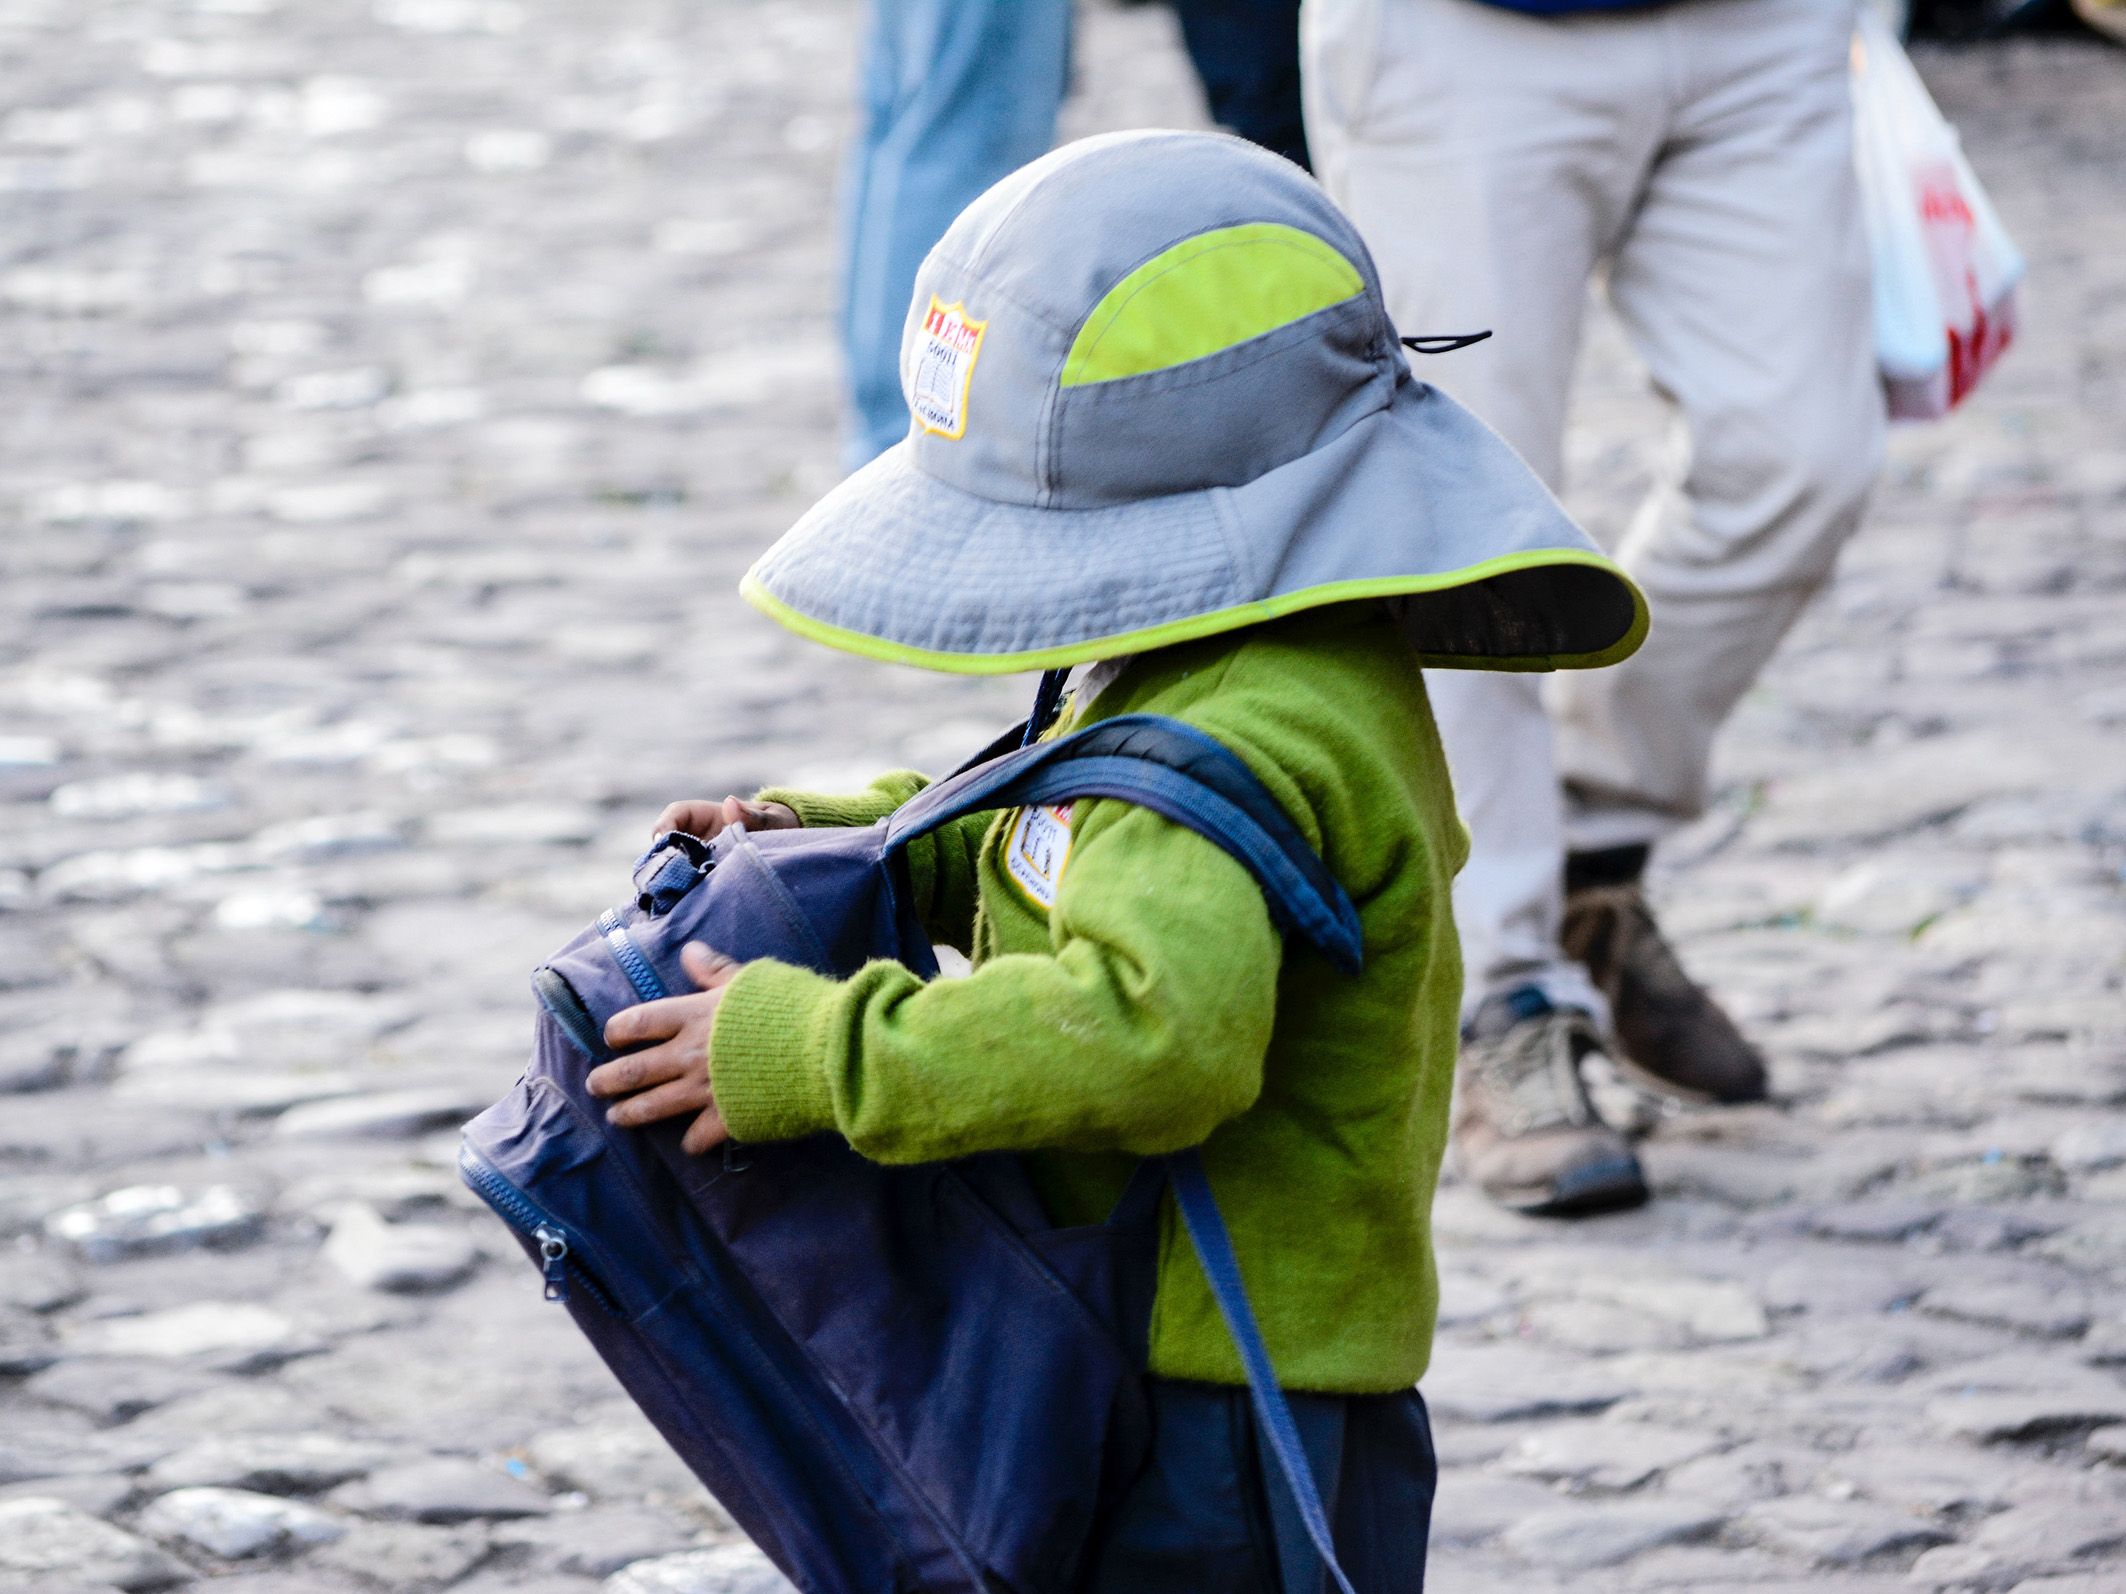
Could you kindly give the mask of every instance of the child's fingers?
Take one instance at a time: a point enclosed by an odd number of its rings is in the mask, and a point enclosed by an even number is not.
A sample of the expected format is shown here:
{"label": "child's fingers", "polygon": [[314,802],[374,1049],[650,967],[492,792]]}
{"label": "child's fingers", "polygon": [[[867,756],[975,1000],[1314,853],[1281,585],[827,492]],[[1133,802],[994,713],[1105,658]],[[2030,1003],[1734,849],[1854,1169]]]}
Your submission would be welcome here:
{"label": "child's fingers", "polygon": [[795,812],[786,805],[773,802],[749,802],[742,805],[744,820],[749,829],[756,831],[801,828],[801,821]]}
{"label": "child's fingers", "polygon": [[682,1150],[691,1155],[701,1155],[731,1139],[730,1133],[719,1112],[713,1104],[699,1113],[682,1138]]}
{"label": "child's fingers", "polygon": [[681,802],[668,803],[661,811],[651,827],[651,836],[653,840],[673,831],[685,829],[683,821],[689,805]]}
{"label": "child's fingers", "polygon": [[652,829],[652,839],[674,831],[710,839],[720,826],[720,805],[708,801],[690,800],[670,803],[662,811]]}
{"label": "child's fingers", "polygon": [[734,975],[739,966],[735,960],[699,942],[691,942],[682,947],[681,966],[701,989],[706,990],[721,986]]}
{"label": "child's fingers", "polygon": [[689,1112],[698,1112],[710,1103],[708,1082],[703,1072],[692,1077],[674,1080],[621,1100],[608,1110],[608,1122],[618,1127],[638,1127]]}
{"label": "child's fingers", "polygon": [[604,1032],[607,1045],[620,1049],[667,1039],[679,1032],[692,1014],[693,993],[661,998],[621,1010],[608,1020]]}
{"label": "child's fingers", "polygon": [[733,795],[719,801],[703,799],[678,801],[668,804],[660,814],[652,830],[653,839],[673,831],[679,831],[705,841],[712,840],[729,826],[741,824],[754,831],[795,827],[797,822],[795,814],[782,804],[752,802]]}
{"label": "child's fingers", "polygon": [[689,1047],[664,1045],[619,1058],[602,1065],[587,1076],[586,1085],[593,1095],[603,1097],[621,1096],[686,1076],[701,1066],[701,1061]]}

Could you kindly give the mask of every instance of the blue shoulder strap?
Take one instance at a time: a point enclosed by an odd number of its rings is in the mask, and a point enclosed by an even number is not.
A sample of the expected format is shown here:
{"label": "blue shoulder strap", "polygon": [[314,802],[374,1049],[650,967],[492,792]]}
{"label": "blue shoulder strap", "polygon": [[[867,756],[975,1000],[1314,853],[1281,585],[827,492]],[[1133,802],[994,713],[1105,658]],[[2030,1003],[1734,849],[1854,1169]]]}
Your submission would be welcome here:
{"label": "blue shoulder strap", "polygon": [[1161,1159],[1188,1234],[1243,1363],[1260,1432],[1290,1493],[1308,1538],[1341,1594],[1355,1593],[1338,1560],[1326,1512],[1290,1408],[1277,1379],[1246,1292],[1230,1236],[1211,1190],[1199,1151],[1192,1149]]}
{"label": "blue shoulder strap", "polygon": [[1221,846],[1255,876],[1278,928],[1309,941],[1349,973],[1361,966],[1361,936],[1355,908],[1301,832],[1251,770],[1216,739],[1184,722],[1157,715],[1127,715],[1105,720],[1065,737],[1028,746],[929,787],[886,819],[889,852],[970,813],[1083,798],[1114,798],[1145,807]]}
{"label": "blue shoulder strap", "polygon": [[[1204,732],[1177,720],[1153,715],[1118,716],[1051,742],[1032,744],[927,788],[887,820],[889,851],[970,812],[1087,797],[1119,798],[1151,809],[1226,849],[1254,875],[1279,926],[1314,943],[1349,972],[1360,966],[1360,928],[1349,898],[1268,790],[1237,756]],[[1287,1400],[1281,1390],[1244,1287],[1238,1260],[1197,1149],[1157,1159],[1245,1369],[1262,1439],[1291,1495],[1308,1538],[1341,1594],[1355,1594],[1336,1557],[1330,1525]]]}

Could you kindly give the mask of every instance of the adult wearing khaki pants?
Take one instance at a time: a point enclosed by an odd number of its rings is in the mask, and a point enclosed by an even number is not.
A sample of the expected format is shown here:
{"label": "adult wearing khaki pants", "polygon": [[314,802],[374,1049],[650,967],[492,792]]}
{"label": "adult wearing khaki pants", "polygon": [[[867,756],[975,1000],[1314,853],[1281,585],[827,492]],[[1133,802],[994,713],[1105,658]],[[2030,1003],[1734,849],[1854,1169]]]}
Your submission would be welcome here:
{"label": "adult wearing khaki pants", "polygon": [[1309,137],[1320,177],[1368,237],[1397,326],[1414,334],[1496,329],[1492,340],[1425,365],[1422,372],[1491,422],[1555,488],[1559,481],[1567,396],[1590,282],[1600,285],[1677,414],[1665,471],[1617,550],[1653,604],[1650,640],[1625,664],[1540,685],[1534,676],[1441,673],[1428,684],[1475,849],[1456,891],[1466,967],[1465,1034],[1454,1141],[1463,1169],[1493,1197],[1523,1210],[1572,1213],[1638,1203],[1647,1191],[1624,1124],[1599,1085],[1617,1059],[1627,1076],[1684,1099],[1743,1102],[1765,1094],[1763,1059],[1674,960],[1637,886],[1650,846],[1703,810],[1711,741],[1854,531],[1879,465],[1884,414],[1872,354],[1867,261],[1853,169],[1848,75],[1853,0],[1684,0],[1623,10],[1571,0],[1305,0],[1301,29]]}

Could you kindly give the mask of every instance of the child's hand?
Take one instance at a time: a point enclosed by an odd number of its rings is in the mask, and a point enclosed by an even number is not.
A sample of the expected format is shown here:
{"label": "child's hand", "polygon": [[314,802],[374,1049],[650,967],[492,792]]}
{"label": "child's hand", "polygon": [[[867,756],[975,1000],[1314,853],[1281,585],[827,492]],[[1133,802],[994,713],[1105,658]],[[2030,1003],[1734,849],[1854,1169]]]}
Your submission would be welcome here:
{"label": "child's hand", "polygon": [[652,833],[652,839],[675,830],[709,841],[730,825],[743,823],[749,831],[801,828],[801,821],[795,812],[783,804],[749,801],[731,795],[720,802],[709,800],[687,800],[672,803],[661,813]]}
{"label": "child's hand", "polygon": [[605,1041],[614,1048],[646,1047],[605,1064],[591,1072],[586,1081],[593,1096],[619,1098],[607,1113],[609,1123],[634,1128],[688,1113],[697,1115],[682,1137],[682,1150],[698,1156],[731,1138],[715,1105],[707,1067],[710,1032],[723,990],[741,965],[697,942],[682,948],[681,964],[700,989],[695,993],[654,1000],[618,1012],[605,1024]]}

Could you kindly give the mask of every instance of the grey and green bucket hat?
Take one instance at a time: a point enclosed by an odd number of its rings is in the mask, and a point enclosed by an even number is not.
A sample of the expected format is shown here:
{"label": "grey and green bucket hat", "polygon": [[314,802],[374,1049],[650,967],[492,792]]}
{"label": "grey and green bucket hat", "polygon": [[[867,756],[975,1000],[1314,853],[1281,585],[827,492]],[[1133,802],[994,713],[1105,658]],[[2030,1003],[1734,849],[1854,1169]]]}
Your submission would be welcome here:
{"label": "grey and green bucket hat", "polygon": [[756,563],[741,587],[749,602],[806,636],[863,655],[974,675],[1062,667],[1236,629],[1307,608],[1365,598],[1396,598],[1422,664],[1527,671],[1603,665],[1631,654],[1646,632],[1646,603],[1507,445],[1468,412],[1409,373],[1368,252],[1350,223],[1298,167],[1227,135],[1156,131],[1099,136],[1066,146],[996,184],[960,216],[920,269],[900,369],[913,419],[908,437],[830,492]]}

